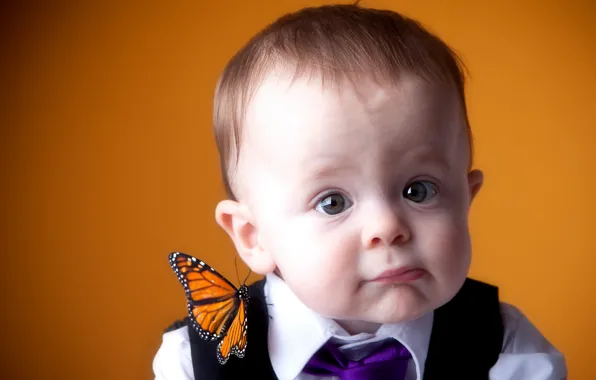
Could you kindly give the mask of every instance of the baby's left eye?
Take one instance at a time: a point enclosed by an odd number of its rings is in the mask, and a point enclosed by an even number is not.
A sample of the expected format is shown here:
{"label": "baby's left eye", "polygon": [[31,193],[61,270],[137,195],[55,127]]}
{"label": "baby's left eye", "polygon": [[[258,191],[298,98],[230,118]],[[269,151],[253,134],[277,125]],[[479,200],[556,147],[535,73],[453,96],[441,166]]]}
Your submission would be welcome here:
{"label": "baby's left eye", "polygon": [[436,185],[431,182],[427,181],[417,181],[408,185],[404,190],[402,194],[405,198],[413,202],[417,203],[421,203],[429,200],[437,194],[437,189]]}

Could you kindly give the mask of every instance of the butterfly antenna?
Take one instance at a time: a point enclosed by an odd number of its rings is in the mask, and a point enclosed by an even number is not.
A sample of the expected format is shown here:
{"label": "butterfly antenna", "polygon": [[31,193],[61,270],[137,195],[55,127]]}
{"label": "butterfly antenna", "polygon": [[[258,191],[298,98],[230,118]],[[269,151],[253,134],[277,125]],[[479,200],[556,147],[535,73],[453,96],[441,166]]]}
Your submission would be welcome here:
{"label": "butterfly antenna", "polygon": [[249,271],[243,282],[244,285],[252,272],[249,267]]}
{"label": "butterfly antenna", "polygon": [[237,279],[238,283],[239,281],[239,275],[237,265],[237,256],[235,256],[234,259],[235,268]]}

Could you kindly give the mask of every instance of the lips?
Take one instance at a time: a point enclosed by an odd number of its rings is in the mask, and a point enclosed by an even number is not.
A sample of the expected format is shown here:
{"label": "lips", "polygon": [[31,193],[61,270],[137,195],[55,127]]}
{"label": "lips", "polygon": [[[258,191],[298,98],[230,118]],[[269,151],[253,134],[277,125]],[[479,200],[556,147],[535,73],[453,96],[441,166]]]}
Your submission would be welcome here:
{"label": "lips", "polygon": [[403,267],[399,268],[385,271],[371,281],[377,282],[388,283],[407,282],[411,282],[416,280],[420,278],[426,274],[426,271],[420,268],[408,267]]}

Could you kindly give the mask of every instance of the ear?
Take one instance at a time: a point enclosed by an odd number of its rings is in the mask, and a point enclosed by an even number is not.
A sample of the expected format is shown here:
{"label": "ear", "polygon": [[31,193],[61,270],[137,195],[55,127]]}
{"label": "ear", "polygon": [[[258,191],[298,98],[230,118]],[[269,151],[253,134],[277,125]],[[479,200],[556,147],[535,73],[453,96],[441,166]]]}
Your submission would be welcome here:
{"label": "ear", "polygon": [[225,230],[232,240],[239,255],[252,271],[258,274],[264,275],[273,272],[276,266],[271,255],[262,248],[259,241],[258,229],[254,223],[252,216],[248,208],[243,204],[239,202],[230,200],[225,200],[218,203],[215,212],[216,222]]}
{"label": "ear", "polygon": [[476,169],[469,172],[467,178],[468,176],[468,187],[470,195],[470,205],[480,190],[483,184],[484,178],[482,171]]}

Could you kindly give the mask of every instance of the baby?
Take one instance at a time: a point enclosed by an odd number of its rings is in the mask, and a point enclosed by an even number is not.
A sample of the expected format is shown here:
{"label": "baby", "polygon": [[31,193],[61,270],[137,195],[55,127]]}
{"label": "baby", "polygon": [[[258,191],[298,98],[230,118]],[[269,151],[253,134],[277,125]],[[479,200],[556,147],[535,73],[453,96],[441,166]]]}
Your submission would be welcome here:
{"label": "baby", "polygon": [[241,258],[253,271],[266,277],[251,286],[248,315],[248,342],[245,358],[232,358],[224,365],[217,364],[211,344],[196,337],[193,327],[182,326],[166,333],[153,365],[156,379],[233,379],[253,377],[260,379],[564,379],[567,374],[565,359],[516,308],[498,301],[497,288],[467,278],[472,254],[467,220],[470,206],[483,184],[483,173],[472,166],[472,139],[466,111],[463,69],[450,47],[412,20],[392,11],[368,9],[355,5],[335,5],[305,9],[283,16],[252,39],[226,66],[215,93],[214,126],[228,199],[217,204],[216,220],[232,239]]}

